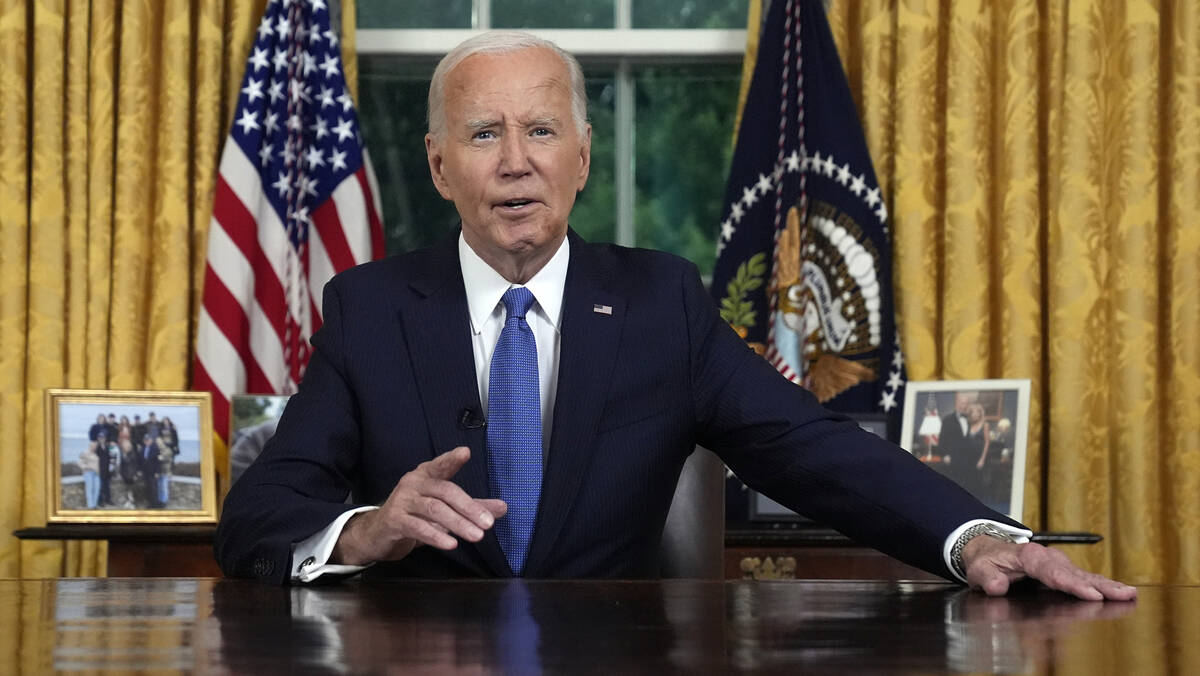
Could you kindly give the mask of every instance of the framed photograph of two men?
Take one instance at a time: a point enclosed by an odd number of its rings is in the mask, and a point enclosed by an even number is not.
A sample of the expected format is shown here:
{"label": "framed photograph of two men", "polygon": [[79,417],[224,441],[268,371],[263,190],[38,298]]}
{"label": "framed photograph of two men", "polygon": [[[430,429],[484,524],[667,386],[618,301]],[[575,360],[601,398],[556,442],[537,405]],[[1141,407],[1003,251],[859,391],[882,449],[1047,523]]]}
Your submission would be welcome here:
{"label": "framed photograph of two men", "polygon": [[211,397],[210,393],[52,389],[46,391],[47,522],[130,524],[216,523],[216,476],[212,446]]}
{"label": "framed photograph of two men", "polygon": [[907,383],[900,445],[935,470],[953,480],[991,508],[1019,521],[1022,517],[1023,496],[1030,399],[1030,380],[979,380],[975,381],[911,381]]}

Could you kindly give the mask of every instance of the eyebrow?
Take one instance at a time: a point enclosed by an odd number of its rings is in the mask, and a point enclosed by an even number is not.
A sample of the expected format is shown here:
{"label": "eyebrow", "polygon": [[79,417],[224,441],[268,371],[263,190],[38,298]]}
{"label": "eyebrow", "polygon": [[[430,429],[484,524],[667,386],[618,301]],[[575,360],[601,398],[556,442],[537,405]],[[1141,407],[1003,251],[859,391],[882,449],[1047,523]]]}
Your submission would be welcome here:
{"label": "eyebrow", "polygon": [[[499,119],[473,119],[466,121],[465,125],[469,131],[478,131],[502,125]],[[543,126],[555,126],[559,124],[559,119],[553,116],[534,118],[521,123],[524,127]]]}

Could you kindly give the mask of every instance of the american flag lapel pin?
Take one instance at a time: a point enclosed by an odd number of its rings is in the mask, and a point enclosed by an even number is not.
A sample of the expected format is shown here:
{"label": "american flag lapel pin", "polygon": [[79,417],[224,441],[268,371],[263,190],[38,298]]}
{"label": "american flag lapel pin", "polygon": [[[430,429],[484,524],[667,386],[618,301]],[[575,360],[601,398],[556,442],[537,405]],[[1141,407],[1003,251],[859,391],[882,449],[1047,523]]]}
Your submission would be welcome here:
{"label": "american flag lapel pin", "polygon": [[593,308],[593,312],[598,314],[609,315],[611,316],[614,313],[611,305],[594,304]]}

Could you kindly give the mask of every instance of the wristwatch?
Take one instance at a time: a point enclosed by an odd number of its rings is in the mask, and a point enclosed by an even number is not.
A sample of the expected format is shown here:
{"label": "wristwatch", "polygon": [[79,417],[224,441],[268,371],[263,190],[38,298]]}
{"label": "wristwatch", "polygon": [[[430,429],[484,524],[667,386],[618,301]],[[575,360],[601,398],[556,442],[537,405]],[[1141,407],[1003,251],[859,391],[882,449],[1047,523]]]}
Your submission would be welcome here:
{"label": "wristwatch", "polygon": [[967,576],[963,559],[963,551],[968,542],[978,536],[985,535],[1009,543],[1017,543],[1015,537],[990,523],[981,523],[970,527],[961,533],[951,550],[951,564],[955,573],[965,580]]}

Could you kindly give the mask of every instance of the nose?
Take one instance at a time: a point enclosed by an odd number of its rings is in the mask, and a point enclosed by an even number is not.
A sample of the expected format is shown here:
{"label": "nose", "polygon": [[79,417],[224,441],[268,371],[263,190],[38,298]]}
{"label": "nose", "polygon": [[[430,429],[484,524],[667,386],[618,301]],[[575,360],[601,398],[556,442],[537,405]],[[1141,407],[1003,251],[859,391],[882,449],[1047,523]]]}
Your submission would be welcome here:
{"label": "nose", "polygon": [[509,132],[503,135],[500,144],[500,155],[499,172],[504,177],[518,178],[531,172],[531,167],[524,142],[525,138],[522,134]]}

